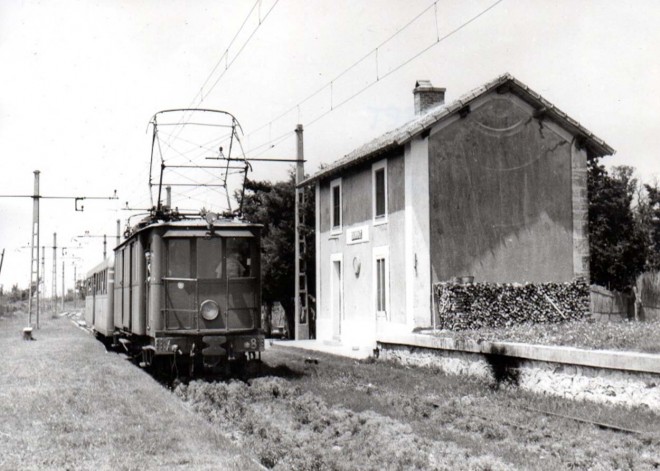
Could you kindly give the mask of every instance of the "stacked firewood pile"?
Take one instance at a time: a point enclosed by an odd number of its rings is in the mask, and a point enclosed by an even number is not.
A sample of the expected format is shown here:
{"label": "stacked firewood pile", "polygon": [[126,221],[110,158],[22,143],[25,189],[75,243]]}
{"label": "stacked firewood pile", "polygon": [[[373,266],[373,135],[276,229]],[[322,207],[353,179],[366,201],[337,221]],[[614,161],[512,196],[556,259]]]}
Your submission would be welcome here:
{"label": "stacked firewood pile", "polygon": [[439,329],[459,330],[476,329],[484,327],[505,327],[525,322],[542,323],[553,323],[584,319],[590,316],[589,302],[590,296],[589,287],[584,279],[577,279],[571,282],[563,283],[496,284],[492,283],[463,284],[451,282],[444,282],[434,285],[435,305]]}

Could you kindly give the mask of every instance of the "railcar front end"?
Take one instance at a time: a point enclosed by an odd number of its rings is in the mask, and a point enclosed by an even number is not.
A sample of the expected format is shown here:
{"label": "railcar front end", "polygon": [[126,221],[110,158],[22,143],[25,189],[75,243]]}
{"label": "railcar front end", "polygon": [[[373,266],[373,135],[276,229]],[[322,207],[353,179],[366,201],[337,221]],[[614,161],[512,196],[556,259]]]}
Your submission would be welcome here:
{"label": "railcar front end", "polygon": [[190,360],[191,364],[216,364],[225,360],[255,358],[264,350],[264,336],[261,326],[260,226],[236,222],[214,223],[182,221],[151,224],[135,232],[115,250],[115,323],[130,342],[140,348],[144,365],[150,364],[157,358],[169,357],[173,359]]}

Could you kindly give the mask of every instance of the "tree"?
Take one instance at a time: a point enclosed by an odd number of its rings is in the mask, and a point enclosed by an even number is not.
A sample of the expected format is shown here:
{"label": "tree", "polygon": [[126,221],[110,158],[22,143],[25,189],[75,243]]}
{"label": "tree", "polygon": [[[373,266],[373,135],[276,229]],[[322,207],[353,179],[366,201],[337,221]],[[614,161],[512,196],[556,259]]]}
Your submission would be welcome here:
{"label": "tree", "polygon": [[615,167],[611,174],[595,159],[590,159],[588,165],[588,186],[589,200],[588,215],[590,250],[590,270],[592,283],[618,290],[623,290],[633,285],[637,276],[644,270],[648,243],[642,226],[633,214],[632,203],[639,184],[633,177],[633,169],[629,167]]}
{"label": "tree", "polygon": [[[289,335],[293,331],[295,311],[294,303],[295,295],[295,228],[294,224],[295,204],[295,171],[291,170],[287,181],[273,183],[266,181],[246,181],[242,210],[243,216],[248,222],[263,224],[261,245],[262,257],[261,263],[262,271],[262,299],[269,314],[275,302],[280,302],[286,314]],[[308,288],[313,291],[314,287],[315,259],[313,250],[314,246],[314,193],[311,188],[305,188],[305,203],[301,209],[307,223],[301,230],[307,246],[306,262],[308,282]]]}
{"label": "tree", "polygon": [[14,302],[21,300],[27,300],[28,298],[28,290],[26,289],[19,289],[18,284],[14,284],[11,289],[10,298],[11,301]]}
{"label": "tree", "polygon": [[660,270],[660,188],[657,183],[654,185],[645,185],[647,196],[647,201],[644,220],[648,237],[648,249],[646,269],[650,271],[656,271]]}

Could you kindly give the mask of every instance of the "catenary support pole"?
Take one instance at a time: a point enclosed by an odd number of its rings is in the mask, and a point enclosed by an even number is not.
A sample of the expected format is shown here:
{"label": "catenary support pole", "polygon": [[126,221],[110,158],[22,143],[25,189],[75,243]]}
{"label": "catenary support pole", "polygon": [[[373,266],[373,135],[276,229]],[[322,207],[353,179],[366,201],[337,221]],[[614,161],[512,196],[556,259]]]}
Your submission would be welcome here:
{"label": "catenary support pole", "polygon": [[[33,304],[32,300],[33,294],[36,294],[36,327],[39,328],[39,300],[40,302],[39,290],[39,202],[40,197],[39,190],[39,170],[34,170],[34,177],[33,208],[33,219],[31,231],[31,272],[29,289],[28,316],[29,326],[32,327],[32,322]],[[36,293],[32,292],[36,289]]]}
{"label": "catenary support pole", "polygon": [[[42,296],[41,303],[46,304],[45,297],[46,297],[45,292],[46,281],[45,278],[45,252],[46,254],[45,246],[41,246],[41,277],[39,285]],[[40,309],[46,308],[45,306],[41,306]]]}
{"label": "catenary support pole", "polygon": [[57,233],[53,233],[53,259],[52,278],[53,276],[52,283],[52,299],[53,315],[57,314]]}
{"label": "catenary support pole", "polygon": [[304,264],[305,247],[304,240],[301,236],[301,227],[304,223],[303,215],[304,191],[302,188],[298,188],[298,184],[304,179],[304,156],[303,133],[303,126],[298,124],[295,131],[297,138],[297,156],[295,180],[296,187],[295,192],[294,220],[295,246],[295,300],[294,304],[295,316],[295,339],[309,339],[308,303],[306,273],[306,268]]}
{"label": "catenary support pole", "polygon": [[73,264],[74,274],[74,278],[73,276],[74,282],[73,288],[74,306],[74,310],[77,309],[78,291],[77,269],[77,267],[75,263],[75,261]]}
{"label": "catenary support pole", "polygon": [[61,308],[62,312],[64,312],[65,292],[66,294],[65,287],[65,262],[66,261],[62,260],[62,295]]}

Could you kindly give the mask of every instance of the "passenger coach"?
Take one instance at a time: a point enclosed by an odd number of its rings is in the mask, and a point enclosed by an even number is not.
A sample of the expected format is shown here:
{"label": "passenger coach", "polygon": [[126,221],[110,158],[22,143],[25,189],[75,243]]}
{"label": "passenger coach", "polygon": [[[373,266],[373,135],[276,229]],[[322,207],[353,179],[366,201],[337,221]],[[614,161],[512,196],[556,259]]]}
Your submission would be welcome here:
{"label": "passenger coach", "polygon": [[86,295],[85,312],[85,320],[88,326],[92,326],[95,331],[99,334],[106,337],[111,337],[114,333],[114,317],[113,306],[114,294],[113,290],[114,286],[113,279],[113,259],[106,259],[87,273],[84,286]]}

